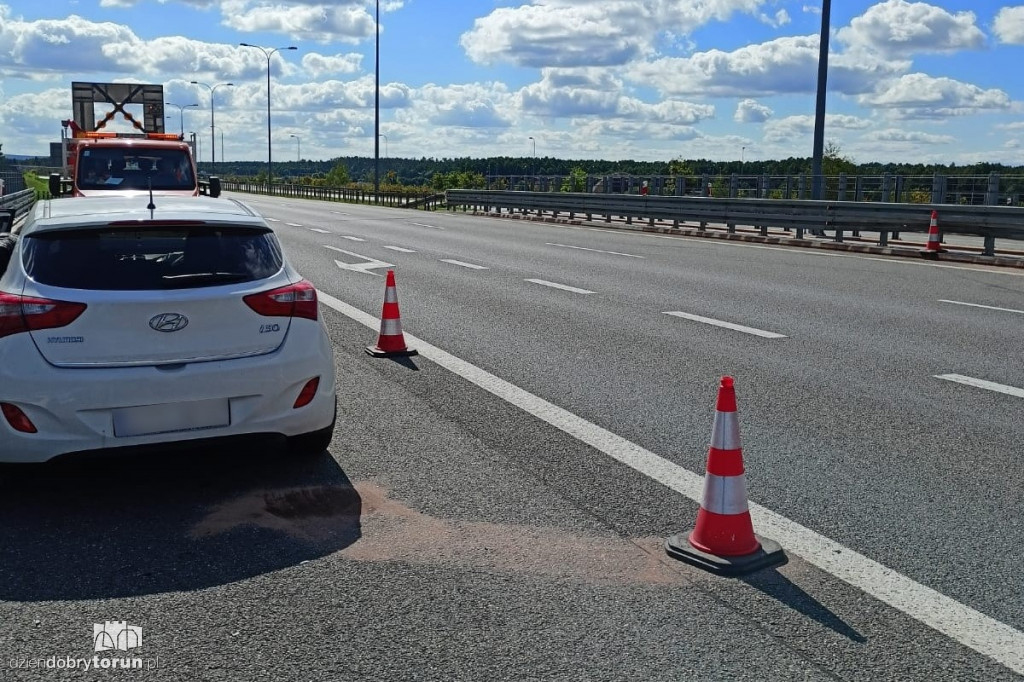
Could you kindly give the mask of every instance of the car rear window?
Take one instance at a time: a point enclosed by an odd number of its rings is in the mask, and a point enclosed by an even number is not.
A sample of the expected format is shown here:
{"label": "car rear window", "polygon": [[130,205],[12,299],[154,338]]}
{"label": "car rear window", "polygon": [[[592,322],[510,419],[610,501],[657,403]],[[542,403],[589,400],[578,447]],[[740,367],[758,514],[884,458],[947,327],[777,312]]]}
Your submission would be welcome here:
{"label": "car rear window", "polygon": [[148,229],[113,228],[30,233],[24,240],[23,261],[27,274],[36,281],[48,285],[69,288],[100,290],[159,290],[192,288],[255,281],[273,276],[283,267],[283,256],[277,239],[271,231],[244,227],[212,229],[208,227],[162,225]]}

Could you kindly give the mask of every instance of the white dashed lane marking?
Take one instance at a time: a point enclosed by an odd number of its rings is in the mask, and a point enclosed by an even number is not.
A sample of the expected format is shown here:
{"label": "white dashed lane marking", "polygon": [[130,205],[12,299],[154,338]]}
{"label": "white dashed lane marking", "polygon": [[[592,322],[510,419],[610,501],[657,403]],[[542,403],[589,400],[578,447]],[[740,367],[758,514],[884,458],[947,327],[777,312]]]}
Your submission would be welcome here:
{"label": "white dashed lane marking", "polygon": [[964,385],[987,390],[1020,398],[1024,398],[1024,389],[997,383],[985,380],[957,374],[946,374],[944,375],[935,375],[936,378]]}
{"label": "white dashed lane marking", "polygon": [[1024,314],[1024,310],[1020,310],[984,305],[980,304],[940,299],[939,302],[964,306],[974,307],[996,311]]}
{"label": "white dashed lane marking", "polygon": [[555,243],[546,243],[546,245],[579,250],[604,254],[621,256],[640,259],[645,259],[645,256],[609,251],[595,249],[577,246],[567,245]]}
{"label": "white dashed lane marking", "polygon": [[487,267],[452,259],[440,259],[441,262],[443,262],[471,269],[480,270],[487,270]]}
{"label": "white dashed lane marking", "polygon": [[402,247],[386,245],[381,248],[383,248],[402,253],[416,253],[416,251]]}
{"label": "white dashed lane marking", "polygon": [[575,293],[587,295],[596,293],[593,291],[583,289],[539,279],[526,279],[525,281],[553,288]]}
{"label": "white dashed lane marking", "polygon": [[678,311],[666,311],[664,314],[680,318],[724,328],[769,339],[787,338],[785,335],[732,323]]}

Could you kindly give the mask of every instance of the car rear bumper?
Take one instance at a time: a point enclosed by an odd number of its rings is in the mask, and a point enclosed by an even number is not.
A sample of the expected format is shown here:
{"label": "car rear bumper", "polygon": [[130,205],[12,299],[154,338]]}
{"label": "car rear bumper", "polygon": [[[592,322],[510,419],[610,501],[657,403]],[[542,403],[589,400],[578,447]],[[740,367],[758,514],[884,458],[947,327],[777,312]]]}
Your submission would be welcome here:
{"label": "car rear bumper", "polygon": [[[335,416],[335,382],[332,348],[320,322],[299,320],[277,351],[261,356],[165,367],[146,367],[71,369],[54,367],[43,360],[26,333],[4,338],[0,344],[0,401],[17,406],[37,428],[37,433],[19,433],[0,415],[0,462],[43,462],[64,454],[118,448],[140,448],[144,452],[147,447],[253,434],[276,434],[288,438],[329,427]],[[306,382],[319,376],[319,385],[311,401],[303,407],[293,407]],[[196,429],[187,420],[197,418],[197,409],[215,405],[226,418],[198,419]],[[164,418],[166,414],[184,414],[178,422]],[[125,416],[140,412],[144,419],[125,420]]]}

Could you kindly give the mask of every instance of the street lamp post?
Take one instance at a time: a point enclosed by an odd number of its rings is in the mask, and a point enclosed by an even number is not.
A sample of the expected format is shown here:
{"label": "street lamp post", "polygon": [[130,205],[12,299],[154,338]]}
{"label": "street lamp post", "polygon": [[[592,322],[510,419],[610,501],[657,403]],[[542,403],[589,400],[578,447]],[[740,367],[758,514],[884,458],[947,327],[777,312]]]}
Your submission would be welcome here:
{"label": "street lamp post", "polygon": [[183,122],[183,109],[191,107],[199,107],[199,103],[185,105],[181,105],[173,103],[166,102],[165,105],[168,106],[173,106],[179,108],[180,128],[180,135],[183,139],[184,135]]}
{"label": "street lamp post", "polygon": [[210,89],[211,105],[211,168],[210,170],[211,174],[215,172],[215,150],[216,146],[215,139],[215,131],[214,112],[215,108],[214,101],[214,93],[217,88],[223,86],[234,86],[234,84],[229,82],[225,83],[221,83],[211,86],[207,84],[196,81],[191,81],[191,84],[199,85]]}
{"label": "street lamp post", "polygon": [[297,143],[297,164],[301,159],[301,136],[294,134],[290,134],[290,138],[295,138]]}
{"label": "street lamp post", "polygon": [[379,0],[376,0],[375,27],[375,146],[374,186],[375,192],[375,204],[379,204],[380,174],[379,165],[379,148],[380,126],[379,106],[380,92],[380,33],[379,28],[380,24],[379,19],[380,13],[379,4]]}
{"label": "street lamp post", "polygon": [[264,54],[267,60],[267,133],[268,155],[268,180],[267,182],[268,192],[271,192],[272,180],[271,115],[271,82],[270,78],[271,58],[274,53],[280,50],[297,50],[295,46],[280,47],[274,48],[269,51],[262,47],[246,43],[240,43],[239,46],[252,47],[258,49]]}
{"label": "street lamp post", "polygon": [[528,139],[532,142],[532,151],[531,174],[531,189],[532,189],[534,180],[532,176],[535,174],[536,156],[536,139],[531,135]]}
{"label": "street lamp post", "polygon": [[813,142],[812,177],[812,199],[823,199],[823,188],[822,165],[824,142],[824,130],[826,110],[826,92],[828,61],[831,0],[823,0],[819,54],[815,122]]}

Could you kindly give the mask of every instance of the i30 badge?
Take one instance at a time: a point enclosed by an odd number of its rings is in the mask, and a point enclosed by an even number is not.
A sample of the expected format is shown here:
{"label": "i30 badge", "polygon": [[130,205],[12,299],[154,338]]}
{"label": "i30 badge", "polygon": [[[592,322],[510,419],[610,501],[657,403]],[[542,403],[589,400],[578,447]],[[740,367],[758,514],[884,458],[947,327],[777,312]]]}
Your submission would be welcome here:
{"label": "i30 badge", "polygon": [[152,317],[149,321],[149,326],[156,331],[165,332],[173,332],[181,330],[187,326],[189,321],[187,317],[181,314],[175,313],[164,313]]}

